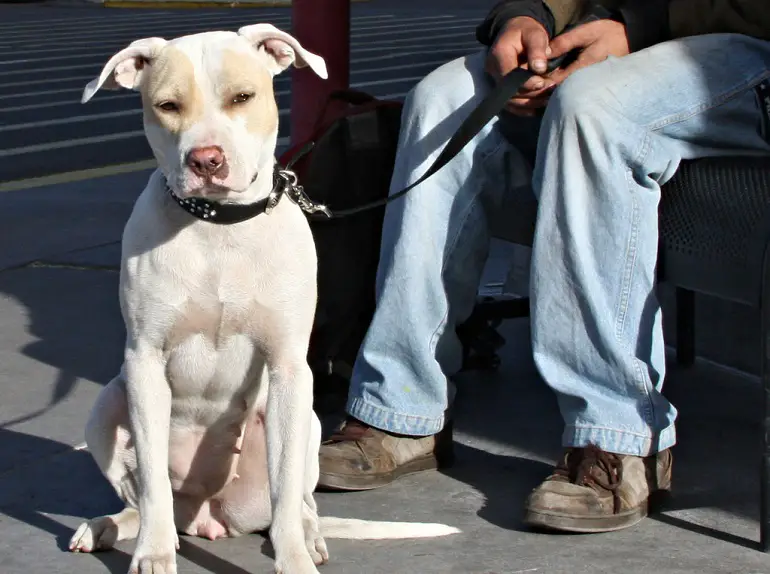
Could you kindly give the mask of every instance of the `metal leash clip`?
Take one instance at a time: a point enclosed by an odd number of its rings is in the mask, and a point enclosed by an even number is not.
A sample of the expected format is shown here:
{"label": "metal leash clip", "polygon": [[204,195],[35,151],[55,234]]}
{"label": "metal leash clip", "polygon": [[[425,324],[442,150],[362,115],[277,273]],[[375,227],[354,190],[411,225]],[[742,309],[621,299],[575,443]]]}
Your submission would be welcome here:
{"label": "metal leash clip", "polygon": [[297,176],[293,171],[286,169],[279,169],[278,176],[285,181],[284,190],[285,194],[306,213],[313,215],[321,213],[328,218],[332,218],[332,213],[325,205],[316,203],[311,200],[304,191],[303,186],[299,185]]}

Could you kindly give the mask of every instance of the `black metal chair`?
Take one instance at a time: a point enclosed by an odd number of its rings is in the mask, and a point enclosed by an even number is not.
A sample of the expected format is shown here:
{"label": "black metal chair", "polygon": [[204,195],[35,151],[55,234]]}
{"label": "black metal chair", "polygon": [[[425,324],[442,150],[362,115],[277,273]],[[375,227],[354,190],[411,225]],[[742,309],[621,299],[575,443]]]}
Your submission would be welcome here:
{"label": "black metal chair", "polygon": [[[663,189],[660,211],[660,248],[657,278],[676,287],[676,354],[679,365],[688,366],[695,361],[695,292],[701,293],[753,307],[761,313],[760,370],[763,395],[760,478],[760,548],[766,552],[770,551],[770,252],[770,158],[720,157],[684,162],[673,179]],[[471,319],[461,329],[466,346],[467,367],[496,367],[496,351],[505,341],[489,334],[503,319],[529,316],[528,299],[479,298]],[[531,247],[536,211],[536,202],[517,202],[514,209],[501,209],[492,223],[495,237]]]}

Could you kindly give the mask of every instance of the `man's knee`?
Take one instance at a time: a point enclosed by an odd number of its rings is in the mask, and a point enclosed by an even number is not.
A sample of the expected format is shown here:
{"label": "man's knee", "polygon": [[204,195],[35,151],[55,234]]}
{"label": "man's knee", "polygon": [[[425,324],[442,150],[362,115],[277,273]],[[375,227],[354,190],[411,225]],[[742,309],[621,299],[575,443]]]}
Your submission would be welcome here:
{"label": "man's knee", "polygon": [[614,88],[613,70],[615,65],[615,59],[611,58],[602,62],[579,70],[568,77],[554,92],[549,103],[549,119],[576,119],[590,117],[596,117],[597,112],[610,112],[615,108],[617,102],[612,96]]}
{"label": "man's knee", "polygon": [[439,121],[452,112],[483,96],[490,87],[484,71],[484,53],[480,52],[465,57],[459,58],[443,65],[429,74],[416,85],[408,94],[405,100],[404,111],[410,116],[424,120],[434,118]]}

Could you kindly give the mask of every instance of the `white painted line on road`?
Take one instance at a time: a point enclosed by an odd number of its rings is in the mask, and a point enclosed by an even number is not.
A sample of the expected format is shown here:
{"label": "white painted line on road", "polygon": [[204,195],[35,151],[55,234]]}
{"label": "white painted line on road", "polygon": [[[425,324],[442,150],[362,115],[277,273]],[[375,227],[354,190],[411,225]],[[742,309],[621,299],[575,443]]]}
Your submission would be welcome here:
{"label": "white painted line on road", "polygon": [[[86,121],[114,118],[138,115],[142,114],[142,109],[131,109],[93,114],[87,114],[71,116],[60,118],[0,126],[0,133],[17,130],[64,125]],[[282,116],[288,114],[289,110],[280,110],[278,114]]]}
{"label": "white painted line on road", "polygon": [[156,160],[152,159],[133,163],[119,164],[44,176],[0,183],[0,193],[27,189],[86,180],[157,168]]}
{"label": "white painted line on road", "polygon": [[[418,22],[388,26],[356,27],[352,30],[351,39],[362,37],[367,38],[380,35],[407,34],[416,32],[421,34],[427,31],[461,29],[472,30],[472,25],[479,21],[475,19],[453,19],[450,25],[430,26],[426,27],[422,22]],[[90,56],[95,65],[100,64],[105,56],[105,50],[90,51],[77,54],[71,53],[64,55],[8,60],[0,60],[0,66],[7,65],[47,61],[80,59],[84,56]],[[54,68],[47,68],[33,69],[38,72],[60,69],[73,69],[85,67],[87,64],[78,64],[70,66],[61,66]],[[4,75],[19,73],[28,73],[33,70],[20,70],[16,71],[3,72]],[[395,32],[389,28],[396,28]],[[432,17],[431,21],[436,20]]]}
{"label": "white painted line on road", "polygon": [[[351,59],[351,64],[381,61],[396,58],[401,58],[411,56],[421,56],[435,54],[460,53],[465,54],[474,48],[482,49],[478,42],[473,41],[448,44],[446,48],[432,49],[428,49],[405,52],[399,51],[377,56],[372,56],[361,58],[357,58]],[[450,59],[443,58],[439,61],[447,62],[454,57],[450,56]]]}
{"label": "white painted line on road", "polygon": [[[102,113],[77,115],[60,118],[0,126],[0,133],[24,129],[30,129],[76,123],[87,121],[136,115],[141,115],[142,109],[129,109]],[[424,75],[404,77],[353,83],[351,85],[352,88],[358,88],[391,84],[405,82],[415,82],[424,78]],[[290,90],[276,92],[276,96],[283,96],[290,95]],[[283,116],[289,113],[288,109],[279,110],[279,115]],[[9,148],[9,150],[18,149],[25,149],[23,148]],[[4,150],[0,150],[0,157],[1,157]],[[135,133],[133,132],[123,132],[126,133]]]}
{"label": "white painted line on road", "polygon": [[138,115],[142,113],[142,109],[131,109],[85,115],[77,115],[60,118],[0,126],[0,133],[17,130],[63,125],[85,121],[120,117]]}
{"label": "white painted line on road", "polygon": [[[442,20],[456,20],[458,16],[450,14],[440,14],[428,16],[416,16],[396,18],[392,13],[387,15],[372,15],[360,16],[351,18],[351,24],[361,23],[365,24],[381,22],[388,19],[394,22],[410,21],[414,22]],[[78,29],[56,29],[55,36],[80,37],[85,33],[100,32],[112,32],[126,30],[136,30],[137,24],[133,23],[108,23],[102,20],[98,23],[105,25],[90,25],[86,30]],[[241,26],[243,22],[252,22],[253,18],[247,18],[243,12],[236,12],[225,17],[207,16],[203,15],[190,19],[193,24],[204,23]],[[171,27],[190,26],[190,22],[186,22],[178,18],[166,18],[158,21],[157,26],[165,29]],[[280,14],[260,16],[262,21],[279,22],[291,22],[291,16],[286,14]],[[3,36],[14,40],[18,37],[31,36],[30,32],[12,30],[8,32],[0,32]],[[48,26],[44,32],[51,31]]]}
{"label": "white painted line on road", "polygon": [[[64,40],[70,38],[97,37],[106,35],[113,38],[122,34],[129,34],[137,30],[137,23],[94,25],[82,30],[76,29],[56,29],[52,32],[50,28],[38,32],[16,31],[0,32],[6,47],[8,41],[19,43],[30,41],[38,34],[45,34],[46,42],[52,40]],[[187,30],[191,33],[198,31],[236,28],[254,21],[240,12],[227,17],[195,18],[188,22],[175,18],[162,20],[156,23],[144,23],[138,25],[146,27],[152,26],[151,30],[158,30],[158,32],[149,32],[145,35],[155,34],[168,36],[170,31],[177,30]],[[291,15],[261,16],[260,21],[270,22],[278,27],[291,25]],[[359,23],[366,24],[382,22],[383,18],[376,16],[361,16],[351,20],[352,27]],[[407,19],[412,21],[427,20],[454,19],[452,15],[417,17]]]}
{"label": "white painted line on road", "polygon": [[[410,68],[419,65],[435,63],[432,61],[429,62],[419,62],[396,66],[380,68],[374,68],[363,70],[352,70],[351,74],[362,73],[372,73]],[[36,73],[52,71],[75,68],[90,67],[92,65],[84,65],[82,66],[71,66],[55,68],[34,69],[35,74]],[[5,77],[14,74],[30,74],[30,70],[7,72],[0,72]],[[94,76],[98,73],[99,69],[98,67],[94,72]],[[355,62],[351,61],[351,65]]]}
{"label": "white painted line on road", "polygon": [[[359,51],[366,50],[377,50],[400,46],[401,44],[418,41],[421,42],[431,42],[442,39],[451,40],[456,40],[466,38],[470,39],[475,37],[471,28],[468,28],[468,33],[464,34],[456,32],[447,34],[440,34],[426,35],[420,34],[410,38],[405,38],[393,40],[386,40],[378,42],[369,42],[366,38],[356,41],[351,42],[351,50],[355,50]],[[58,47],[35,50],[30,50],[24,49],[24,53],[48,53],[53,50],[59,50],[65,47]],[[111,50],[104,50],[105,58],[110,54]],[[361,48],[366,45],[369,48]]]}
{"label": "white painted line on road", "polygon": [[[425,66],[438,66],[451,60],[447,58],[438,58],[430,60],[414,62],[414,63],[392,66],[354,70],[351,73],[351,77],[371,73],[402,70],[409,70]],[[63,101],[49,102],[0,108],[0,113],[10,113],[30,110],[35,109],[42,109],[68,105],[80,105],[78,100],[65,100]],[[93,101],[111,101],[132,98],[140,99],[138,92],[130,92],[126,93],[117,93],[106,96],[100,96],[99,99]],[[404,54],[395,54],[388,56],[388,59],[410,55],[425,55],[421,52],[415,52]],[[277,91],[276,96],[288,95],[290,91]],[[382,61],[382,57],[360,60],[363,61]],[[439,51],[432,51],[426,53],[442,53]],[[72,91],[80,91],[80,88],[73,88]],[[9,124],[9,128],[15,126],[15,124]]]}
{"label": "white painted line on road", "polygon": [[[8,192],[59,184],[68,183],[142,171],[157,168],[157,163],[153,159],[130,163],[119,164],[44,176],[0,183],[0,192]],[[278,138],[277,143],[278,147],[288,146],[291,142],[289,137]]]}
{"label": "white painted line on road", "polygon": [[[70,76],[63,78],[55,78],[57,79],[48,78],[11,82],[6,82],[0,83],[0,87],[16,87],[36,85],[49,84],[64,81],[88,81],[94,78],[94,74],[90,74],[88,75]],[[42,94],[46,92],[38,92]]]}
{"label": "white painted line on road", "polygon": [[14,148],[4,150],[0,150],[0,158],[17,156],[25,154],[45,151],[49,151],[81,145],[102,143],[123,140],[145,135],[143,130],[136,130],[132,131],[96,136],[57,141]]}
{"label": "white painted line on road", "polygon": [[[254,15],[258,14],[261,21],[272,18],[287,18],[287,11],[262,13],[254,11],[248,12],[240,10],[226,11],[219,9],[212,11],[194,10],[186,11],[174,10],[166,12],[155,11],[134,14],[134,18],[118,17],[117,13],[104,13],[100,16],[82,18],[78,17],[72,17],[60,19],[42,19],[37,21],[6,25],[0,25],[0,33],[19,31],[31,34],[36,32],[43,33],[51,29],[51,25],[60,22],[64,24],[70,24],[74,27],[87,26],[92,23],[104,24],[108,22],[119,24],[147,25],[156,22],[162,23],[170,21],[198,21],[202,19],[207,20],[238,20],[249,19],[247,15]],[[397,17],[393,14],[381,14],[376,15],[363,15],[350,17],[353,22]],[[258,17],[254,16],[251,21],[256,21]]]}
{"label": "white painted line on road", "polygon": [[[40,78],[32,80],[28,80],[9,82],[0,82],[0,88],[18,87],[40,85],[50,84],[53,82],[69,82],[80,81],[87,82],[91,80],[95,77],[97,71],[92,74],[84,75],[68,76],[54,79],[48,78]],[[381,51],[389,47],[390,43],[385,45],[381,45],[375,42],[367,44],[368,48],[357,49],[356,52],[369,51]],[[56,93],[56,91],[49,90],[37,92],[30,92],[29,95],[51,93]],[[289,76],[280,76],[274,81],[281,82],[289,81]],[[9,94],[5,95],[0,95],[0,99],[17,96],[22,94]],[[76,88],[68,88],[68,90],[73,90]],[[85,86],[77,89],[82,90]],[[413,42],[413,39],[408,40]]]}
{"label": "white painted line on road", "polygon": [[[47,53],[62,48],[59,44],[65,41],[68,52],[72,56],[90,54],[103,54],[114,51],[136,39],[136,35],[127,31],[125,39],[121,40],[113,35],[108,38],[92,38],[81,34],[76,37],[82,40],[71,40],[67,38],[50,38],[47,46],[43,48],[40,43],[30,43],[26,39],[13,47],[12,55],[17,56],[20,52],[26,55],[43,53]],[[162,31],[158,31],[156,35],[169,36],[172,30],[178,30],[186,34],[198,33],[212,30],[216,28],[205,27],[165,27]],[[468,20],[466,24],[460,23],[455,26],[442,26],[419,29],[413,32],[421,33],[426,30],[430,31],[463,28],[472,32],[478,20]],[[365,31],[359,34],[360,27],[352,27],[351,39],[366,38],[374,34],[370,34]],[[380,27],[371,27],[370,30],[376,30]],[[92,49],[95,47],[101,47],[98,51]],[[382,34],[393,34],[387,31]]]}
{"label": "white painted line on road", "polygon": [[[10,113],[30,110],[35,109],[43,109],[68,105],[82,105],[79,100],[73,100],[66,100],[25,105],[0,108],[0,113]],[[99,99],[93,100],[94,102],[119,100],[131,98],[139,99],[140,94],[137,92],[130,92],[124,93],[120,92],[106,96],[98,96]],[[77,90],[80,91],[79,87]]]}
{"label": "white painted line on road", "polygon": [[[458,57],[475,48],[481,48],[477,42],[463,42],[448,44],[445,49],[423,50],[424,46],[420,45],[410,46],[403,46],[399,49],[419,49],[415,52],[408,52],[408,54],[457,53]],[[48,90],[39,90],[31,92],[6,94],[7,95],[0,95],[0,100],[27,97],[33,98],[38,96],[78,92],[82,92],[83,88],[79,87],[72,88],[64,88]],[[399,57],[399,54],[395,54],[354,60],[358,62],[373,61],[395,57]],[[356,49],[355,53],[374,51],[382,51],[378,48],[371,49]],[[73,99],[70,103],[74,103],[79,102],[79,97],[77,100]],[[90,75],[83,78],[92,79]],[[279,81],[287,78],[278,78]],[[435,44],[432,48],[438,48]],[[453,58],[451,55],[447,61]]]}
{"label": "white painted line on road", "polygon": [[102,143],[123,140],[144,135],[144,130],[134,130],[132,131],[81,138],[38,144],[5,150],[0,150],[0,158],[17,156],[29,153],[44,151],[48,151],[88,144]]}
{"label": "white painted line on road", "polygon": [[[89,32],[96,30],[108,30],[112,28],[119,29],[128,27],[161,26],[170,22],[224,22],[248,20],[253,20],[249,13],[238,10],[239,11],[225,12],[219,15],[213,14],[197,14],[193,12],[180,12],[176,14],[167,15],[152,13],[145,14],[143,18],[134,20],[110,18],[110,15],[98,17],[93,19],[81,19],[73,16],[65,21],[65,25],[57,25],[46,19],[41,19],[27,27],[22,24],[6,28],[0,27],[0,34],[4,37],[15,38],[19,36],[41,34],[54,30],[59,33]],[[273,12],[274,13],[260,14],[259,18],[263,21],[278,19],[290,19],[290,14]]]}
{"label": "white painted line on road", "polygon": [[[171,19],[180,20],[195,20],[199,18],[226,18],[237,13],[220,10],[218,15],[213,11],[180,11],[176,10],[168,11],[151,11],[134,13],[129,18],[127,13],[108,12],[100,9],[101,16],[80,17],[72,16],[65,18],[38,19],[33,22],[22,22],[14,24],[6,24],[0,25],[0,33],[6,30],[10,31],[21,30],[32,33],[38,30],[50,30],[52,25],[70,25],[74,26],[108,22],[146,24],[155,21],[165,22]],[[287,15],[283,12],[271,12],[260,14],[260,17],[277,17]]]}
{"label": "white painted line on road", "polygon": [[[124,28],[108,28],[97,30],[90,28],[84,31],[60,32],[53,32],[46,34],[45,39],[46,43],[71,39],[85,39],[95,43],[105,36],[112,40],[121,33],[129,34],[136,32],[136,25]],[[427,23],[444,21],[448,20],[452,23],[467,23],[475,25],[480,22],[480,18],[454,18],[450,16],[439,17],[431,16],[399,19],[397,23],[383,25],[377,18],[372,20],[372,26],[358,26],[354,24],[350,27],[353,31],[387,29],[402,29],[405,25],[418,26]],[[156,33],[168,36],[172,30],[180,30],[187,34],[202,31],[227,29],[227,23],[219,21],[210,23],[196,21],[196,25],[190,26],[183,23],[169,23],[159,28]],[[270,22],[278,27],[291,25],[289,17],[284,19],[271,19]],[[2,39],[23,42],[30,40],[24,35],[16,38],[6,34]],[[243,18],[232,21],[239,25],[243,24]],[[369,24],[368,20],[365,24]]]}
{"label": "white painted line on road", "polygon": [[[172,31],[178,30],[189,31],[184,33],[193,33],[212,30],[225,30],[246,24],[249,20],[244,18],[240,18],[225,22],[221,20],[203,21],[197,19],[192,23],[187,24],[173,20],[154,26],[147,31],[144,27],[140,33],[135,25],[89,28],[79,31],[55,31],[45,35],[45,43],[49,44],[53,41],[65,41],[72,38],[86,38],[91,40],[110,39],[115,39],[120,37],[138,33],[140,37],[151,35],[157,35],[170,36]],[[25,33],[14,36],[0,32],[5,42],[9,40],[19,45],[34,40],[34,35]],[[280,27],[290,25],[291,20],[287,17],[264,19],[268,22]]]}

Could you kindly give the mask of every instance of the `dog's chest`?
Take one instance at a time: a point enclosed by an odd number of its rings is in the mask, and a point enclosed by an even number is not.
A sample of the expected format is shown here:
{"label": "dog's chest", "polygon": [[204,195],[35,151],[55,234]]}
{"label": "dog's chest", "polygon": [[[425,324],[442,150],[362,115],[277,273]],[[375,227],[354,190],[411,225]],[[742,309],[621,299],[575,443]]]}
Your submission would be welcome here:
{"label": "dog's chest", "polygon": [[204,262],[205,254],[193,257],[188,254],[185,284],[173,320],[168,326],[166,348],[173,348],[191,337],[203,337],[215,350],[224,349],[232,337],[242,337],[256,345],[269,333],[273,321],[277,319],[275,311],[276,303],[273,290],[280,289],[279,280],[265,257],[253,257],[249,254],[232,249],[220,249],[216,256]]}
{"label": "dog's chest", "polygon": [[258,377],[269,340],[279,325],[269,297],[264,297],[252,262],[239,257],[224,268],[208,266],[207,271],[188,279],[185,300],[176,307],[167,325],[163,347],[167,358],[167,375],[176,399],[188,397],[217,402],[228,399],[235,392],[253,392],[252,384]]}

